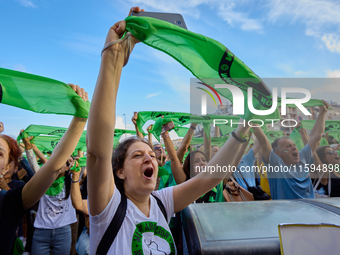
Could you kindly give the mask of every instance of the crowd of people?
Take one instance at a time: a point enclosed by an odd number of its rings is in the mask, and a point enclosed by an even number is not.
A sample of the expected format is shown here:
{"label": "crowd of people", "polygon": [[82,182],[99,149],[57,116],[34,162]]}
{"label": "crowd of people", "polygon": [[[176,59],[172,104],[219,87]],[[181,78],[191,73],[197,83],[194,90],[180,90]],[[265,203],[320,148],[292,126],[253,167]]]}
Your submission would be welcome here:
{"label": "crowd of people", "polygon": [[[339,178],[336,174],[325,171],[311,172],[309,167],[339,166],[338,145],[318,146],[325,130],[325,118],[328,107],[327,103],[320,107],[320,113],[309,136],[302,128],[298,129],[305,142],[305,147],[299,151],[293,141],[287,136],[279,137],[271,144],[261,128],[252,123],[252,133],[246,121],[239,124],[222,147],[205,143],[200,149],[194,150],[189,146],[198,123],[192,123],[180,146],[176,150],[167,130],[161,133],[163,144],[152,142],[149,126],[147,140],[136,126],[137,112],[131,119],[136,128],[136,136],[124,140],[113,150],[115,123],[116,100],[122,68],[127,64],[129,56],[138,40],[129,34],[121,39],[125,31],[125,21],[119,21],[109,29],[102,54],[101,65],[90,108],[87,131],[87,167],[80,167],[77,160],[85,152],[79,151],[77,156],[72,155],[88,119],[75,117],[48,159],[26,136],[21,147],[13,138],[3,134],[5,125],[0,122],[0,241],[1,255],[23,251],[22,240],[25,240],[25,252],[32,254],[148,254],[152,251],[160,251],[164,254],[182,254],[186,252],[180,212],[192,203],[228,202],[226,193],[233,195],[230,182],[253,195],[254,200],[269,199],[304,199],[322,195],[339,196]],[[235,166],[221,174],[213,176],[203,169],[220,166]],[[70,84],[71,88],[87,102],[87,93],[78,86]],[[130,11],[141,11],[137,6]],[[253,144],[248,144],[251,139],[255,140]],[[242,171],[247,167],[252,171]]]}

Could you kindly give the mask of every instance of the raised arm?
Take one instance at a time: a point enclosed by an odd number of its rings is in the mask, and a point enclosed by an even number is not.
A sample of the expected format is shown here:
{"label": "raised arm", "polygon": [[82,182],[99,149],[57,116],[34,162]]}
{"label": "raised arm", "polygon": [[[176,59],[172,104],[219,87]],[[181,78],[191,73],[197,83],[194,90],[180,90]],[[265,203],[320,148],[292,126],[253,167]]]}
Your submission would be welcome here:
{"label": "raised arm", "polygon": [[[87,160],[88,182],[88,196],[90,211],[91,215],[96,215],[103,211],[113,194],[115,185],[111,163],[115,123],[116,101],[120,78],[123,66],[128,61],[129,47],[128,40],[131,40],[131,51],[136,42],[135,38],[131,36],[124,40],[109,47],[102,54],[101,64],[94,92],[90,110],[88,127],[87,132]],[[104,45],[117,40],[124,34],[126,25],[125,21],[120,21],[110,28]],[[134,11],[139,11],[139,8],[135,8]]]}
{"label": "raised arm", "polygon": [[[237,154],[235,158],[235,160],[233,164],[235,165],[233,166],[237,166],[239,165],[244,154],[246,154],[245,152],[249,144],[250,139],[248,139],[248,141],[242,144],[240,149]],[[249,135],[250,138],[251,134],[251,132]]]}
{"label": "raised arm", "polygon": [[177,150],[177,157],[182,164],[184,156],[188,149],[190,145],[191,140],[194,134],[195,128],[196,130],[197,123],[191,123],[190,127],[188,131],[183,139],[181,144],[179,148]]}
{"label": "raised arm", "polygon": [[[22,191],[22,196],[23,206],[25,210],[29,208],[35,204],[42,196],[47,190],[60,173],[61,169],[67,160],[74,150],[77,144],[84,129],[86,123],[86,119],[77,117],[73,117],[73,118],[67,130],[55,148],[50,158],[30,180],[24,187]],[[87,94],[84,90],[74,85],[69,85],[86,101],[88,101]]]}
{"label": "raised arm", "polygon": [[267,137],[259,125],[253,123],[253,127],[254,133],[260,145],[260,147],[262,150],[262,155],[265,162],[266,163],[268,164],[269,163],[269,159],[270,153],[272,148],[268,138]]}
{"label": "raised arm", "polygon": [[309,139],[307,144],[311,147],[313,152],[314,152],[318,145],[321,139],[325,129],[325,119],[328,107],[329,107],[328,103],[324,101],[324,105],[320,106],[319,107],[320,110],[319,115],[313,128],[311,132],[310,139]]}
{"label": "raised arm", "polygon": [[147,127],[148,137],[148,142],[151,148],[153,148],[152,137],[152,133],[150,132],[153,126],[152,124]]}
{"label": "raised arm", "polygon": [[48,160],[44,155],[37,147],[35,144],[31,144],[34,152],[39,159],[45,164]]}
{"label": "raised arm", "polygon": [[[224,174],[220,174],[215,177],[208,172],[203,172],[183,183],[174,187],[173,189],[174,203],[174,207],[176,213],[181,210],[207,192],[213,188],[221,182],[223,178],[229,178],[233,172],[231,170]],[[242,136],[248,133],[249,127],[245,125],[245,128],[241,122],[238,127],[234,134],[238,140],[237,140],[231,135],[227,141],[214,157],[209,162],[207,166],[211,166],[216,168],[225,166],[226,167],[230,166],[234,161],[237,153],[241,146],[240,140]]]}
{"label": "raised arm", "polygon": [[175,180],[178,185],[186,180],[186,176],[183,170],[181,163],[178,158],[177,155],[175,148],[172,142],[168,133],[169,132],[166,132],[162,135],[165,147],[171,162],[171,170]]}
{"label": "raised arm", "polygon": [[[30,142],[30,137],[24,137],[26,138],[22,138],[22,140],[24,144],[26,154],[28,163],[33,172],[36,173],[40,168],[40,167],[37,162],[36,158],[34,154],[32,145]],[[22,133],[25,130],[21,130]]]}
{"label": "raised arm", "polygon": [[141,138],[143,139],[144,138],[143,135],[139,130],[137,124],[138,112],[134,112],[134,114],[131,120],[133,123],[135,127],[136,135]]}
{"label": "raised arm", "polygon": [[209,136],[209,139],[205,132],[203,129],[203,136],[204,154],[205,154],[208,161],[210,161],[211,157],[211,136]]}
{"label": "raised arm", "polygon": [[[80,180],[81,176],[80,175],[80,171],[74,171],[72,170],[71,189],[71,198],[73,207],[78,211],[79,211],[87,215],[89,214],[88,211],[87,200],[85,199],[83,200],[81,195],[80,188]],[[74,161],[75,164],[77,164],[77,161]]]}

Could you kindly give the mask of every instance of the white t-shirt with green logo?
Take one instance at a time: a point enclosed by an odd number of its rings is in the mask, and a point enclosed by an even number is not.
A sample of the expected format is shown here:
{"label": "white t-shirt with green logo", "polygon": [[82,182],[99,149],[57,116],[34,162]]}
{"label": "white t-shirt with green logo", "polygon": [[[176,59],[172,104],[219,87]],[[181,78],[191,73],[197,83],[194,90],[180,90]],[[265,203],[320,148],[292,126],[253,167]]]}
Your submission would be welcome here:
{"label": "white t-shirt with green logo", "polygon": [[[163,214],[158,205],[156,199],[152,196],[150,196],[151,201],[150,210],[150,217],[146,217],[134,204],[131,200],[127,199],[127,209],[124,221],[114,241],[109,250],[108,254],[122,254],[126,255],[130,254],[137,255],[150,255],[148,254],[159,255],[170,254],[172,255],[177,254],[176,248],[168,224],[172,215],[174,214],[173,187],[169,187],[152,193],[161,200],[166,210],[168,219],[165,219]],[[98,215],[92,217],[90,213],[90,254],[96,254],[97,247],[114,216],[121,199],[121,195],[118,189],[115,187],[114,193],[106,208]]]}

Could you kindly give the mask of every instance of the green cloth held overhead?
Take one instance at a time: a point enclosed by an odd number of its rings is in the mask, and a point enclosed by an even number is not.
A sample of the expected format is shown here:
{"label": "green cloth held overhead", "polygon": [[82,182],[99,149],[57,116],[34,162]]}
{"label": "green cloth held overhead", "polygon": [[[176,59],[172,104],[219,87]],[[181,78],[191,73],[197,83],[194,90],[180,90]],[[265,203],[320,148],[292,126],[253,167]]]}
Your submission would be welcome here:
{"label": "green cloth held overhead", "polygon": [[[301,104],[306,107],[311,107],[320,106],[324,105],[323,100],[317,99],[310,99],[308,102],[304,103]],[[298,107],[294,104],[287,104],[287,106],[292,108],[296,108]],[[278,98],[278,107],[281,107],[281,98]],[[295,99],[293,98],[286,98],[289,99]]]}
{"label": "green cloth held overhead", "polygon": [[[134,130],[117,129],[115,129],[114,136],[114,143],[113,148],[116,148],[118,146],[119,142],[120,139],[123,134],[127,134],[136,135],[136,131]],[[146,134],[144,132],[140,131],[143,135],[144,137]]]}
{"label": "green cloth held overhead", "polygon": [[[222,147],[226,141],[227,141],[229,137],[211,137],[211,145],[217,145],[218,147]],[[203,144],[203,137],[199,137],[201,138],[192,138],[190,144],[191,145],[198,145]]]}
{"label": "green cloth held overhead", "polygon": [[[326,120],[325,123],[325,132],[332,131],[340,130],[340,120]],[[302,120],[301,123],[301,127],[306,129],[311,131],[314,126],[316,121],[314,120]]]}
{"label": "green cloth held overhead", "polygon": [[294,128],[290,135],[289,136],[290,139],[294,142],[297,147],[298,150],[300,151],[304,146],[304,144],[298,129]]}
{"label": "green cloth held overhead", "polygon": [[184,137],[186,135],[190,128],[178,126],[174,128],[174,130],[179,137]]}
{"label": "green cloth held overhead", "polygon": [[[43,153],[47,151],[52,151],[68,128],[50,126],[38,125],[30,125],[16,138],[19,143],[21,139],[27,137],[31,136],[35,137],[30,141],[35,144]],[[114,138],[114,149],[119,144],[119,140],[122,135],[126,133],[136,135],[136,131],[132,130],[119,129],[115,129]],[[73,154],[76,155],[78,150],[85,151],[87,150],[86,145],[86,130],[84,130],[81,136]],[[143,135],[147,135],[144,133],[143,131]]]}
{"label": "green cloth held overhead", "polygon": [[0,69],[0,103],[1,103],[28,110],[39,113],[51,114],[70,115],[85,118],[87,118],[90,106],[90,101],[84,102],[82,98],[76,94],[70,86],[59,81],[44,77],[17,71],[1,68]]}
{"label": "green cloth held overhead", "polygon": [[[227,99],[233,101],[232,95],[229,89],[221,88],[216,88],[214,84],[231,84],[236,86],[242,90],[243,94],[247,96],[247,88],[253,87],[253,105],[255,109],[262,110],[266,110],[270,108],[272,104],[272,97],[271,93],[260,78],[228,49],[223,45],[217,41],[199,34],[197,34],[167,22],[147,17],[140,17],[130,16],[125,19],[126,23],[126,29],[132,33],[136,38],[146,44],[171,56],[189,70],[195,76],[203,82],[215,88],[217,92]],[[244,105],[245,114],[240,117],[247,120],[254,119],[280,119],[279,112],[277,109],[272,114],[265,116],[260,116],[252,114],[249,110],[247,97],[245,96]]]}
{"label": "green cloth held overhead", "polygon": [[[179,132],[180,129],[182,131],[177,134],[181,137],[184,137],[188,129],[180,126],[186,125],[191,123],[206,124],[205,132],[209,138],[210,135],[210,127],[207,126],[207,124],[213,124],[215,119],[215,124],[219,127],[221,132],[223,136],[228,134],[234,130],[237,126],[237,124],[233,124],[233,127],[231,127],[231,121],[234,123],[238,123],[240,119],[239,117],[231,115],[215,115],[211,114],[202,116],[192,115],[188,113],[178,112],[152,111],[142,111],[138,113],[137,124],[138,129],[141,131],[145,123],[150,120],[154,120],[155,124],[150,132],[159,140],[159,136],[161,132],[162,125],[170,121],[173,121],[175,126],[175,131]],[[160,118],[164,115],[164,119]]]}
{"label": "green cloth held overhead", "polygon": [[140,132],[142,132],[144,124],[149,120],[152,120],[156,121],[164,116],[165,119],[169,119],[173,121],[175,126],[182,126],[190,123],[190,118],[191,114],[187,113],[177,112],[157,111],[140,111],[142,112],[138,112],[137,123],[137,127]]}
{"label": "green cloth held overhead", "polygon": [[275,139],[279,138],[284,136],[284,133],[281,131],[264,131],[264,132],[268,139],[270,143],[273,143]]}
{"label": "green cloth held overhead", "polygon": [[[64,134],[68,128],[50,126],[38,125],[29,125],[17,138],[18,144],[21,139],[26,137],[33,136],[31,143],[35,144],[40,151],[44,153],[48,151],[53,151],[55,147],[61,138]],[[73,154],[76,155],[78,150],[86,151],[86,131],[84,130],[81,136],[75,149]]]}

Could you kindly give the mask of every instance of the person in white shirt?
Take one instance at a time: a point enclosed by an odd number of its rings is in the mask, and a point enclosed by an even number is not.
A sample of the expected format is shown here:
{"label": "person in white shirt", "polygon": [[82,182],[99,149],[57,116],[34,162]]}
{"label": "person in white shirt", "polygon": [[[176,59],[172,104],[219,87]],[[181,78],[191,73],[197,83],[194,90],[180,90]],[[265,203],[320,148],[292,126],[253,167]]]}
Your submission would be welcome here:
{"label": "person in white shirt", "polygon": [[[202,173],[179,185],[153,192],[157,183],[158,166],[154,152],[148,143],[138,139],[127,140],[119,145],[112,156],[115,122],[116,100],[122,68],[127,63],[129,54],[137,41],[136,37],[126,35],[125,39],[119,40],[125,32],[125,21],[120,21],[109,29],[105,44],[118,40],[118,43],[105,47],[102,53],[101,65],[90,109],[87,137],[88,198],[90,217],[90,254],[95,254],[99,243],[112,220],[123,195],[127,197],[127,206],[125,218],[107,254],[158,254],[176,254],[176,249],[168,225],[171,216],[175,213],[180,211],[221,182],[223,178],[230,176],[231,172],[221,174],[220,178],[209,178],[211,173]],[[249,128],[240,124],[237,131],[229,139],[209,163],[208,166],[227,165],[232,163],[243,141],[240,137],[248,132]],[[155,198],[156,196],[164,205],[167,216],[166,220]],[[140,11],[139,7],[135,7],[130,11]]]}

